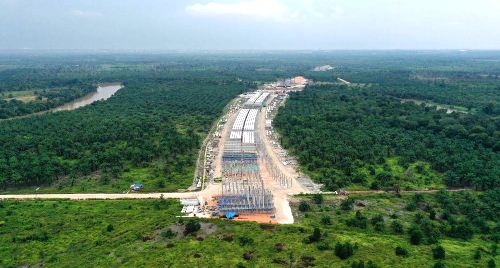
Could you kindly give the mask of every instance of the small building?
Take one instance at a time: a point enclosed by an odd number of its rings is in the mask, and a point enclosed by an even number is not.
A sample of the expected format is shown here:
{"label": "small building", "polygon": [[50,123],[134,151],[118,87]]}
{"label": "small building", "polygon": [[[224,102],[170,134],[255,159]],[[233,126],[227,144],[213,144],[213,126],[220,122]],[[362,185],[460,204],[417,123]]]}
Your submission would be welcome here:
{"label": "small building", "polygon": [[306,79],[302,76],[298,76],[293,78],[293,83],[296,85],[305,85],[307,83],[307,79]]}
{"label": "small building", "polygon": [[137,191],[142,190],[143,186],[143,184],[132,184],[130,187],[130,189]]}
{"label": "small building", "polygon": [[272,127],[272,121],[271,119],[267,119],[266,121],[265,119],[265,128],[267,129],[271,129]]}
{"label": "small building", "polygon": [[186,206],[196,206],[200,205],[200,201],[196,198],[184,198],[180,199],[180,201],[181,205]]}

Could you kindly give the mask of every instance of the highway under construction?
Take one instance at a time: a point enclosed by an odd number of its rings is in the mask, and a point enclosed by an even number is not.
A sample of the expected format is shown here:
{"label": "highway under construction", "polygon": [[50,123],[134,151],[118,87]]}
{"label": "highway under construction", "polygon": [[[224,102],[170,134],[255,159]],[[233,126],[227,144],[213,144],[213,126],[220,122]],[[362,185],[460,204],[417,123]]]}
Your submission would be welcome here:
{"label": "highway under construction", "polygon": [[308,193],[319,191],[319,187],[297,171],[296,162],[280,147],[275,133],[272,128],[272,119],[278,107],[286,101],[289,92],[303,89],[307,81],[287,79],[283,81],[264,85],[255,91],[241,95],[223,118],[213,138],[213,147],[209,150],[213,160],[205,167],[208,177],[204,179],[209,182],[203,201],[205,205],[200,212],[211,217],[222,217],[238,215],[237,220],[246,220],[263,222],[286,223],[293,223],[293,218],[288,202],[289,194]]}

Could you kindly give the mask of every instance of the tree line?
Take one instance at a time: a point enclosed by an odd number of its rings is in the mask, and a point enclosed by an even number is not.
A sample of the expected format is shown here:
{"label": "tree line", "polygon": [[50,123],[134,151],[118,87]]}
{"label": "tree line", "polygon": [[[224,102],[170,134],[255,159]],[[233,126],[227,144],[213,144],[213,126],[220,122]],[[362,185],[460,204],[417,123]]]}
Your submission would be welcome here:
{"label": "tree line", "polygon": [[[353,184],[365,185],[374,189],[401,187],[416,178],[419,172],[424,177],[428,171],[424,167],[427,162],[449,187],[474,187],[478,189],[488,189],[500,186],[500,153],[499,119],[483,114],[475,114],[447,113],[409,103],[402,104],[399,100],[372,89],[360,89],[329,85],[310,87],[299,93],[292,94],[284,107],[280,109],[274,123],[281,136],[281,143],[296,155],[305,172],[318,182],[324,183],[327,189],[333,190]],[[396,157],[399,165],[407,170],[404,175],[396,175],[387,164],[387,158]],[[414,163],[421,163],[414,168]]]}

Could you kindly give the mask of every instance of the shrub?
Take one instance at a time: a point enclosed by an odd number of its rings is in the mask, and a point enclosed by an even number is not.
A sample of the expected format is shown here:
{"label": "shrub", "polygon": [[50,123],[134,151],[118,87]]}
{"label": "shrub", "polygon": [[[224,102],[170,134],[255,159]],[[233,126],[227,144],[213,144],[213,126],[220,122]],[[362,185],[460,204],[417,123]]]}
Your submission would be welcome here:
{"label": "shrub", "polygon": [[345,211],[348,211],[353,209],[354,199],[350,198],[346,198],[348,199],[343,200],[340,205],[341,209]]}
{"label": "shrub", "polygon": [[303,256],[301,257],[302,265],[303,267],[307,267],[314,266],[314,262],[315,258],[312,256]]}
{"label": "shrub", "polygon": [[375,230],[378,231],[383,231],[385,229],[384,220],[384,219],[382,215],[378,215],[374,217],[371,220],[372,225],[373,225]]}
{"label": "shrub", "polygon": [[419,245],[422,241],[423,237],[423,234],[421,230],[418,226],[413,226],[409,231],[410,236],[410,240],[411,244],[415,245]]}
{"label": "shrub", "polygon": [[170,229],[167,230],[162,232],[161,235],[163,237],[168,239],[172,238],[176,236],[176,233],[175,233]]}
{"label": "shrub", "polygon": [[229,234],[225,234],[224,236],[223,234],[222,240],[228,242],[232,242],[233,240],[233,235]]}
{"label": "shrub", "polygon": [[374,190],[378,190],[382,187],[380,187],[380,183],[377,181],[373,181],[370,186],[370,189]]}
{"label": "shrub", "polygon": [[357,261],[359,262],[354,261],[351,265],[352,268],[378,268],[379,266],[371,261],[371,260],[366,263],[366,265],[365,266],[365,262],[361,260]]}
{"label": "shrub", "polygon": [[359,211],[357,211],[354,218],[348,220],[347,223],[349,226],[353,227],[357,227],[365,229],[367,228],[367,218]]}
{"label": "shrub", "polygon": [[322,215],[321,222],[324,225],[330,225],[331,223],[331,217],[327,215],[324,215],[323,217]]}
{"label": "shrub", "polygon": [[243,254],[243,258],[246,260],[251,260],[253,257],[253,252],[247,252]]}
{"label": "shrub", "polygon": [[302,200],[300,203],[298,209],[299,207],[299,211],[304,212],[310,211],[310,206],[306,201]]}
{"label": "shrub", "polygon": [[421,224],[424,218],[424,215],[423,214],[419,212],[420,213],[416,213],[414,217],[414,222],[418,224]]}
{"label": "shrub", "polygon": [[337,243],[335,246],[335,255],[341,259],[346,259],[353,255],[354,253],[354,249],[353,245],[349,242],[345,242],[347,243]]}
{"label": "shrub", "polygon": [[165,181],[162,179],[161,179],[157,181],[156,184],[157,188],[160,188],[161,189],[165,187]]}
{"label": "shrub", "polygon": [[474,259],[476,260],[480,260],[481,258],[481,249],[479,248],[477,248],[474,255]]}
{"label": "shrub", "polygon": [[432,249],[433,257],[435,259],[444,259],[445,257],[445,249],[440,245],[436,247],[437,248]]}
{"label": "shrub", "polygon": [[374,225],[379,222],[384,222],[384,220],[383,216],[379,214],[380,215],[377,215],[371,218],[371,220],[370,220],[373,225]]}
{"label": "shrub", "polygon": [[272,262],[276,264],[280,264],[286,266],[288,266],[289,262],[287,260],[275,258]]}
{"label": "shrub", "polygon": [[402,224],[399,220],[395,220],[391,223],[391,227],[394,232],[398,234],[403,234],[404,232],[404,228]]}
{"label": "shrub", "polygon": [[433,268],[446,268],[445,264],[441,262],[438,262],[434,264]]}
{"label": "shrub", "polygon": [[415,211],[417,207],[415,203],[409,203],[408,205],[407,203],[406,210],[411,211]]}
{"label": "shrub", "polygon": [[466,240],[472,239],[474,232],[470,223],[464,221],[457,224],[452,224],[451,228],[449,232],[449,236]]}
{"label": "shrub", "polygon": [[365,268],[365,266],[364,261],[360,260],[359,261],[355,261],[351,264],[351,268]]}
{"label": "shrub", "polygon": [[319,194],[314,194],[312,197],[312,199],[314,203],[319,205],[323,203],[324,199],[323,195]]}
{"label": "shrub", "polygon": [[413,202],[417,205],[421,204],[421,203],[425,202],[424,197],[421,193],[416,193],[413,197]]}
{"label": "shrub", "polygon": [[315,227],[313,231],[313,233],[310,237],[309,235],[309,242],[311,243],[319,241],[321,238],[321,230],[319,228]]}
{"label": "shrub", "polygon": [[331,249],[331,248],[329,244],[325,242],[321,242],[323,243],[319,243],[317,246],[317,249],[321,251],[323,251]]}
{"label": "shrub", "polygon": [[114,230],[114,226],[112,224],[108,224],[106,228],[107,232],[112,232]]}
{"label": "shrub", "polygon": [[184,235],[193,234],[191,233],[196,233],[201,227],[200,223],[194,220],[191,220],[187,222],[185,226]]}
{"label": "shrub", "polygon": [[395,249],[395,254],[398,256],[406,257],[410,255],[409,254],[407,250],[407,249],[404,248],[400,246],[397,246]]}
{"label": "shrub", "polygon": [[487,264],[488,266],[488,268],[496,268],[496,264],[494,260],[495,259],[490,259]]}
{"label": "shrub", "polygon": [[434,209],[431,209],[429,212],[429,219],[431,220],[435,220],[436,218],[436,213]]}
{"label": "shrub", "polygon": [[250,245],[254,243],[254,242],[253,238],[244,236],[238,238],[239,242],[240,245],[243,246]]}

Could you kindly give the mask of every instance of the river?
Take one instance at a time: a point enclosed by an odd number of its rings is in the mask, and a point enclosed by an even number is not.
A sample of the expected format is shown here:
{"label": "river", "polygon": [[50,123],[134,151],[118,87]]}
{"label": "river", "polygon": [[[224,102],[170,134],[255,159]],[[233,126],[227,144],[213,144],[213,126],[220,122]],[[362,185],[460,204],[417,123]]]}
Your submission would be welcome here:
{"label": "river", "polygon": [[119,83],[113,83],[111,84],[103,84],[98,86],[97,91],[75,100],[58,107],[49,110],[50,112],[67,111],[76,109],[90,104],[97,101],[101,100],[105,100],[109,98],[115,94],[119,90],[124,86]]}
{"label": "river", "polygon": [[73,110],[90,104],[97,101],[101,100],[105,100],[113,96],[116,92],[124,87],[122,83],[106,83],[98,85],[96,92],[93,92],[83,97],[74,100],[61,106],[53,108],[49,110],[42,111],[35,113],[3,119],[0,119],[0,123],[2,121],[11,120],[29,117],[35,115],[40,115],[52,112],[67,111]]}

